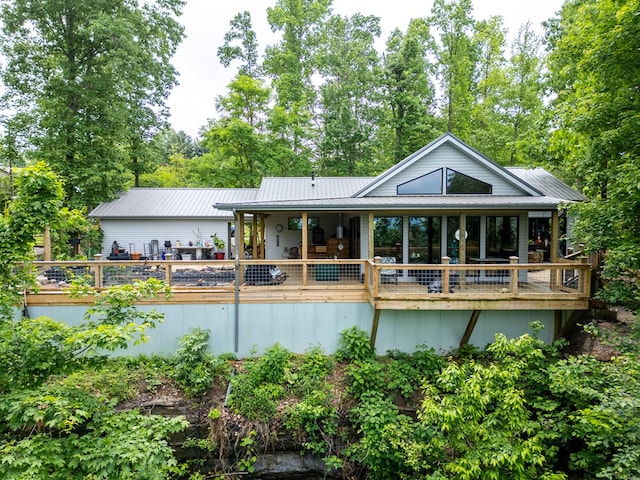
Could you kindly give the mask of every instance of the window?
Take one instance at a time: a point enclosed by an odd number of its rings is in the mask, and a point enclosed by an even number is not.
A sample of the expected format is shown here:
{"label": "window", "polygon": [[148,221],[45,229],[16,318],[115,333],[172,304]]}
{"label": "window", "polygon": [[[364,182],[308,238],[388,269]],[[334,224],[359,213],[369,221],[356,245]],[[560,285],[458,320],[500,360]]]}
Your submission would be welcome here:
{"label": "window", "polygon": [[517,255],[518,237],[518,216],[489,216],[487,219],[487,242],[486,253],[487,257],[502,257],[506,258],[510,256]]}
{"label": "window", "polygon": [[397,195],[427,195],[442,194],[442,178],[443,170],[439,169],[432,172],[406,182],[397,186]]}
{"label": "window", "polygon": [[374,221],[374,252],[375,256],[388,257],[394,257],[398,263],[402,261],[402,217],[376,217]]}
{"label": "window", "polygon": [[451,169],[447,169],[447,181],[446,190],[447,194],[492,194],[492,185],[481,181]]}
{"label": "window", "polygon": [[441,243],[441,217],[409,217],[409,263],[426,263],[431,264],[440,263],[441,253],[440,243]]}
{"label": "window", "polygon": [[[302,230],[302,217],[288,217],[288,230]],[[307,217],[308,226],[308,230],[312,230],[319,227],[319,217]]]}
{"label": "window", "polygon": [[[441,168],[403,183],[397,186],[397,195],[439,195],[443,194],[443,169]],[[445,194],[492,194],[492,185],[456,171],[452,169],[446,168],[446,177]]]}
{"label": "window", "polygon": [[[466,248],[465,253],[465,258],[468,263],[469,258],[479,257],[480,231],[480,216],[467,216],[465,220],[466,226],[466,231],[464,232]],[[460,254],[459,247],[461,234],[460,229],[460,217],[447,217],[447,254],[451,259],[451,263],[459,263]]]}

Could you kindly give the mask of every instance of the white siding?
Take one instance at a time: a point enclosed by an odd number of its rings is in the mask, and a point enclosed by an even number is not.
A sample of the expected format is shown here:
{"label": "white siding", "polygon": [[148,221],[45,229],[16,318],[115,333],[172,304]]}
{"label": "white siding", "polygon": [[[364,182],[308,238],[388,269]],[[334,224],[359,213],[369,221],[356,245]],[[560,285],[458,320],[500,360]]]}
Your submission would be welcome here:
{"label": "white siding", "polygon": [[227,251],[229,246],[228,235],[228,221],[220,220],[188,219],[190,220],[102,220],[101,225],[104,235],[101,253],[106,257],[110,254],[112,245],[114,241],[131,253],[137,252],[144,253],[144,245],[149,243],[154,239],[158,241],[162,252],[165,240],[171,241],[172,246],[176,247],[176,241],[180,240],[184,246],[190,241],[196,243],[198,228],[204,241],[211,241],[211,235],[215,233],[221,238],[225,240]]}
{"label": "white siding", "polygon": [[450,145],[443,145],[435,150],[421,160],[417,161],[371,192],[366,196],[396,196],[396,186],[431,172],[439,168],[448,167],[458,172],[493,185],[493,195],[525,195],[521,191],[481,163],[469,157]]}

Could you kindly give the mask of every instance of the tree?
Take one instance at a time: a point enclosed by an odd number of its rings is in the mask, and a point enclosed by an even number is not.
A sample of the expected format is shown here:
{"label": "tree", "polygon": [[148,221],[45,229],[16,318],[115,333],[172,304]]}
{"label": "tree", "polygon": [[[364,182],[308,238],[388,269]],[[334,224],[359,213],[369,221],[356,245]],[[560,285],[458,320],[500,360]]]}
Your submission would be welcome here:
{"label": "tree", "polygon": [[471,128],[471,114],[473,102],[473,93],[476,89],[474,84],[477,55],[476,48],[473,41],[474,21],[471,16],[472,8],[471,0],[452,0],[451,4],[443,0],[435,0],[433,5],[430,23],[438,29],[440,44],[435,52],[438,64],[438,75],[443,93],[443,102],[442,111],[446,121],[446,130],[464,139],[469,139]]}
{"label": "tree", "polygon": [[34,285],[31,262],[34,258],[35,236],[43,232],[47,225],[56,224],[62,205],[63,191],[61,182],[44,163],[40,162],[32,166],[20,170],[16,178],[16,196],[11,202],[7,210],[9,214],[0,221],[0,283],[3,287],[0,291],[0,322],[12,319],[14,307],[23,303],[23,293],[25,289]]}
{"label": "tree", "polygon": [[593,2],[573,1],[564,5],[559,19],[550,25],[550,33],[547,38],[551,52],[549,56],[550,86],[555,97],[552,103],[554,130],[550,138],[550,149],[564,169],[577,177],[591,201],[576,207],[580,218],[573,231],[574,240],[585,242],[586,250],[607,253],[603,275],[607,283],[600,296],[614,303],[626,303],[640,309],[640,168],[640,132],[636,126],[640,111],[640,97],[637,93],[637,80],[640,75],[640,6],[634,1],[613,2],[608,0],[598,0]]}
{"label": "tree", "polygon": [[501,158],[509,165],[523,165],[541,161],[543,147],[542,142],[546,135],[543,119],[543,102],[544,86],[542,69],[544,61],[539,52],[541,40],[532,29],[529,22],[519,29],[518,36],[513,43],[511,55],[506,71],[507,85],[503,100],[505,126],[509,130],[505,150],[506,154]]}
{"label": "tree", "polygon": [[506,159],[505,150],[508,132],[504,116],[504,100],[507,86],[505,50],[506,34],[501,17],[492,17],[488,20],[476,22],[473,44],[477,46],[478,57],[475,67],[473,98],[473,105],[471,113],[471,124],[472,128],[469,134],[469,140],[473,145],[482,145],[482,151],[492,159],[499,161]]}
{"label": "tree", "polygon": [[406,35],[396,29],[388,39],[384,58],[383,79],[387,111],[385,122],[392,133],[392,137],[389,141],[392,145],[392,160],[396,163],[423,146],[436,137],[441,130],[433,108],[435,89],[432,83],[435,67],[427,59],[428,54],[434,50],[435,44],[430,32],[428,23],[421,19],[411,20]]}
{"label": "tree", "polygon": [[[236,15],[230,23],[232,29],[226,33],[224,37],[224,44],[217,49],[218,57],[222,65],[229,67],[232,61],[237,60],[241,61],[242,63],[238,70],[238,74],[256,78],[260,78],[262,74],[262,68],[258,59],[258,45],[256,35],[252,28],[251,16],[249,12],[245,11]],[[239,41],[241,45],[233,45],[234,41]]]}
{"label": "tree", "polygon": [[314,60],[317,49],[319,34],[330,12],[331,0],[279,0],[274,8],[267,8],[267,17],[273,31],[282,31],[282,39],[280,43],[265,50],[264,72],[272,78],[272,84],[275,94],[275,104],[269,123],[271,151],[274,155],[274,161],[282,172],[292,175],[305,175],[310,173],[313,156],[312,147],[316,134],[312,122],[316,93],[312,80],[316,67]]}
{"label": "tree", "polygon": [[373,158],[376,126],[380,113],[379,58],[374,45],[375,38],[380,36],[379,17],[367,17],[357,14],[350,18],[334,16],[328,21],[318,57],[318,68],[325,82],[320,87],[320,116],[322,131],[319,147],[320,156],[318,173],[325,175],[350,176],[361,174],[371,174],[370,170],[363,165],[363,159]]}
{"label": "tree", "polygon": [[153,3],[130,0],[72,2],[29,0],[2,3],[2,52],[8,61],[2,75],[6,88],[4,100],[17,114],[12,118],[26,118],[28,121],[12,122],[13,131],[25,138],[35,155],[44,160],[64,179],[68,204],[72,207],[93,206],[102,201],[111,199],[135,176],[145,171],[141,145],[150,140],[154,127],[164,118],[163,103],[175,81],[175,71],[169,61],[183,35],[183,29],[174,18],[180,14],[181,0],[165,0]]}
{"label": "tree", "polygon": [[224,115],[211,123],[210,127],[204,134],[202,143],[211,153],[206,154],[207,159],[218,158],[216,186],[235,187],[257,187],[263,176],[268,172],[269,164],[266,146],[267,141],[264,133],[265,117],[271,90],[263,86],[262,82],[249,76],[240,75],[229,84],[230,95],[218,98],[218,108]]}

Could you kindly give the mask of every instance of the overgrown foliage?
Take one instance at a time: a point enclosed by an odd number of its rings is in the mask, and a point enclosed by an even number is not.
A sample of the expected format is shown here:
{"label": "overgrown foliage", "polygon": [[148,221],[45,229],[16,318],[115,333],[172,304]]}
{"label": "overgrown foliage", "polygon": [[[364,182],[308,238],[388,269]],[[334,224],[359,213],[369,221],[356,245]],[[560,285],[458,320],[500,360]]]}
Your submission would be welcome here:
{"label": "overgrown foliage", "polygon": [[180,346],[172,358],[173,368],[172,376],[188,396],[194,396],[203,395],[211,389],[213,380],[217,377],[226,376],[228,368],[224,358],[217,357],[210,352],[209,345],[210,330],[195,328],[181,338],[179,342]]}
{"label": "overgrown foliage", "polygon": [[590,201],[573,207],[579,219],[572,234],[576,241],[584,243],[587,251],[605,255],[605,269],[601,272],[606,284],[598,296],[609,302],[626,305],[636,310],[640,309],[640,139],[637,127],[637,118],[640,111],[640,98],[635,93],[640,67],[638,14],[640,7],[636,1],[620,1],[598,0],[587,2],[573,0],[564,3],[559,19],[551,24],[548,33],[550,85],[554,98],[552,105],[554,128],[550,138],[550,146],[558,167],[566,172],[585,190]]}
{"label": "overgrown foliage", "polygon": [[129,369],[113,369],[114,363],[106,370],[104,352],[125,349],[131,344],[145,340],[145,331],[163,320],[157,312],[140,312],[133,306],[136,301],[156,297],[167,292],[163,283],[153,280],[98,292],[78,278],[73,288],[76,295],[96,295],[96,304],[87,310],[84,323],[75,327],[44,317],[0,320],[0,453],[0,477],[8,479],[46,478],[62,479],[89,478],[129,479],[133,478],[164,479],[180,470],[167,438],[185,428],[188,424],[183,417],[165,418],[132,411],[119,412],[115,410],[116,403],[131,397],[141,379]]}

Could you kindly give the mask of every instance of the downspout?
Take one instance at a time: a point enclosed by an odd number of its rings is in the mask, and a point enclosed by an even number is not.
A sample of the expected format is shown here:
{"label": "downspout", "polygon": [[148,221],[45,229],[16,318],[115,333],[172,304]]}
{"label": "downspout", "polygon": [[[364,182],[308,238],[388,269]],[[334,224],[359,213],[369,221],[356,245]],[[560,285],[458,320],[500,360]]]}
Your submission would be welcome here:
{"label": "downspout", "polygon": [[[234,353],[238,354],[239,346],[239,291],[240,271],[239,252],[240,250],[238,236],[239,235],[238,228],[239,224],[235,207],[233,213],[236,224],[235,233],[235,283],[234,300],[235,304],[234,321]],[[244,245],[244,238],[241,236],[242,245]]]}

